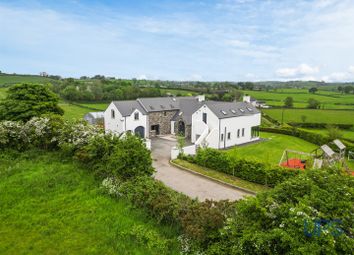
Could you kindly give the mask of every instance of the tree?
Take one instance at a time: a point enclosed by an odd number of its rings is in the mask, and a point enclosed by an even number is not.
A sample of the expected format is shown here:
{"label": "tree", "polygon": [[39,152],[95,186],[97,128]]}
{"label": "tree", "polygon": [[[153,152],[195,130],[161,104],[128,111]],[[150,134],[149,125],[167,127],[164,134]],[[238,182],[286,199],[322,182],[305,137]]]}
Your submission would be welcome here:
{"label": "tree", "polygon": [[313,94],[317,92],[319,90],[315,87],[311,87],[308,91],[310,91],[308,92]]}
{"label": "tree", "polygon": [[293,106],[293,98],[291,97],[286,97],[286,99],[284,101],[284,107],[288,108],[292,108]]}
{"label": "tree", "polygon": [[18,84],[13,86],[8,89],[8,94],[5,100],[0,103],[0,119],[5,120],[21,120],[26,121],[36,116],[40,116],[44,114],[52,113],[62,115],[64,114],[64,111],[58,106],[59,98],[56,94],[49,89],[48,86],[36,84]]}
{"label": "tree", "polygon": [[318,109],[320,106],[320,102],[318,100],[311,98],[309,98],[308,103],[308,104],[307,108],[314,109]]}
{"label": "tree", "polygon": [[344,90],[342,86],[338,86],[337,90],[343,94]]}
{"label": "tree", "polygon": [[329,125],[327,125],[326,128],[328,132],[328,136],[330,140],[340,139],[342,136],[343,135],[340,130],[337,126]]}
{"label": "tree", "polygon": [[307,116],[305,115],[301,115],[301,119],[303,123],[305,123],[307,118]]}
{"label": "tree", "polygon": [[344,93],[349,94],[352,90],[354,93],[354,87],[349,85],[347,86],[345,86],[344,89]]}

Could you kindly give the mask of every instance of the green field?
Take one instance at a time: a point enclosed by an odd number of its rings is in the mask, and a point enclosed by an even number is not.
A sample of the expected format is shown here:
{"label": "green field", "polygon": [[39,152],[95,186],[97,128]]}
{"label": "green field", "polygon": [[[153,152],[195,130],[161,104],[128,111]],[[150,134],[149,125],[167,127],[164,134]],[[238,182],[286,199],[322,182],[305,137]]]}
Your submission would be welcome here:
{"label": "green field", "polygon": [[337,92],[330,91],[320,90],[314,94],[309,93],[307,89],[279,89],[276,91],[242,91],[246,94],[250,95],[258,100],[266,101],[267,104],[273,106],[283,106],[284,99],[289,96],[293,97],[294,103],[294,107],[303,108],[307,107],[307,102],[311,97],[321,102],[323,109],[354,109],[354,94],[341,94]]}
{"label": "green field", "polygon": [[[341,134],[343,138],[353,140],[354,142],[354,131],[352,130],[340,130],[340,134]],[[328,130],[326,129],[309,129],[301,128],[303,129],[310,132],[318,133],[323,135],[328,136]]]}
{"label": "green field", "polygon": [[99,110],[104,111],[106,110],[109,104],[110,103],[78,103],[83,106],[88,107]]}
{"label": "green field", "polygon": [[70,160],[62,158],[56,153],[51,153],[39,151],[17,153],[0,153],[0,235],[0,254],[164,254],[153,245],[155,240],[147,241],[131,233],[131,229],[139,227],[151,232],[160,240],[171,242],[168,254],[179,254],[177,250],[176,232],[173,228],[159,225],[140,210],[132,209],[129,203],[123,200],[116,200],[103,193],[98,182],[86,171],[81,169]]}
{"label": "green field", "polygon": [[89,112],[90,112],[94,111],[87,108],[80,107],[72,104],[66,103],[60,103],[59,105],[64,111],[64,119],[68,120],[72,120],[77,119],[75,120],[82,119],[83,119],[84,115]]}
{"label": "green field", "polygon": [[165,94],[169,93],[176,96],[191,96],[198,95],[198,93],[196,92],[191,91],[187,90],[171,89],[160,89],[162,93],[167,93]]}
{"label": "green field", "polygon": [[[305,109],[284,109],[284,113],[283,115],[284,119],[284,123],[293,122],[302,122],[301,116],[306,116],[306,123],[317,123],[340,124],[354,124],[354,111],[344,110],[327,110]],[[283,109],[265,109],[261,110],[271,117],[281,122]]]}
{"label": "green field", "polygon": [[0,100],[5,98],[6,96],[6,92],[7,88],[0,88]]}
{"label": "green field", "polygon": [[241,146],[233,148],[227,151],[229,154],[238,158],[243,158],[251,160],[259,161],[275,165],[278,164],[285,149],[289,149],[306,152],[310,152],[317,148],[318,146],[303,140],[299,138],[285,135],[272,133],[261,132],[261,138],[267,139],[258,143]]}
{"label": "green field", "polygon": [[13,84],[20,83],[45,83],[43,84],[53,82],[53,79],[48,78],[35,75],[6,75],[0,74],[0,86]]}

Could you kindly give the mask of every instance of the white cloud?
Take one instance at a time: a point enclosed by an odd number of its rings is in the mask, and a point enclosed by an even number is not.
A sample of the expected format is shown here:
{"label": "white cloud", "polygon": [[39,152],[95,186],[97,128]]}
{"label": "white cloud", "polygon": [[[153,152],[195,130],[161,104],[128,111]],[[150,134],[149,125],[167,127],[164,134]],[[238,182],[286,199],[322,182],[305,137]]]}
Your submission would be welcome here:
{"label": "white cloud", "polygon": [[335,82],[350,81],[354,80],[354,66],[349,66],[347,71],[341,72],[334,72],[328,75],[323,76],[322,79],[323,80],[327,82]]}
{"label": "white cloud", "polygon": [[314,78],[314,77],[310,75],[313,75],[319,72],[319,68],[315,66],[316,67],[313,67],[307,64],[300,64],[299,66],[291,68],[280,68],[276,70],[276,75],[281,78],[290,78],[301,79],[306,78],[306,79],[310,78]]}
{"label": "white cloud", "polygon": [[199,74],[192,74],[189,78],[188,80],[195,81],[199,81],[203,80],[203,76]]}
{"label": "white cloud", "polygon": [[354,74],[354,66],[349,66],[349,69],[348,67],[349,72]]}
{"label": "white cloud", "polygon": [[233,47],[242,48],[246,48],[250,46],[250,43],[246,41],[244,41],[233,39],[235,40],[228,40],[227,39],[226,44],[231,46]]}

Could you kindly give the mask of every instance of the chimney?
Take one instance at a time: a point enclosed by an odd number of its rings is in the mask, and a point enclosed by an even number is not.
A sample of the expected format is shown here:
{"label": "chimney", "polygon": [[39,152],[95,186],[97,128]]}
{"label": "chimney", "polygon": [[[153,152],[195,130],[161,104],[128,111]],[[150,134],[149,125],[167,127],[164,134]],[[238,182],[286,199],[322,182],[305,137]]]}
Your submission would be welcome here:
{"label": "chimney", "polygon": [[251,101],[251,96],[250,96],[247,94],[243,96],[243,102],[245,102],[250,103]]}
{"label": "chimney", "polygon": [[196,99],[199,101],[197,102],[201,102],[205,101],[205,95],[200,95],[196,96]]}

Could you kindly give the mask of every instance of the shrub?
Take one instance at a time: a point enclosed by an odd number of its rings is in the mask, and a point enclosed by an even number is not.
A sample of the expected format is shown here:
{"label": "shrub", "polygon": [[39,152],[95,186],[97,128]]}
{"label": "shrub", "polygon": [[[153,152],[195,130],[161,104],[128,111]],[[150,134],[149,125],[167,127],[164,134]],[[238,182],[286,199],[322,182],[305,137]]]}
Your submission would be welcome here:
{"label": "shrub", "polygon": [[354,213],[354,179],[337,173],[332,173],[328,170],[308,170],[304,174],[288,180],[269,191],[241,201],[236,204],[236,214],[229,218],[221,232],[221,241],[215,243],[209,247],[208,254],[327,254],[353,254],[354,241],[353,237]]}
{"label": "shrub", "polygon": [[29,145],[29,139],[27,134],[24,130],[23,128],[23,124],[21,122],[11,121],[3,121],[1,122],[0,123],[0,149],[4,149],[11,148],[19,150],[25,150]]}
{"label": "shrub", "polygon": [[221,151],[210,148],[206,148],[204,149],[199,149],[195,157],[195,162],[199,165],[218,170],[225,172],[230,168],[230,161],[226,154],[221,152]]}

